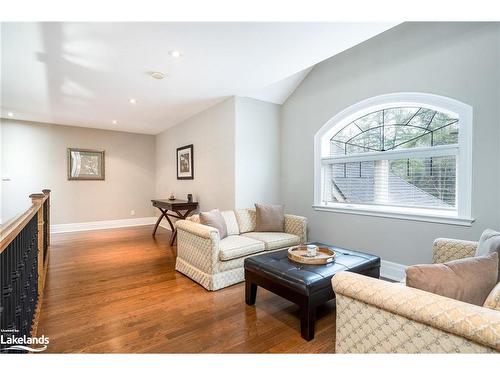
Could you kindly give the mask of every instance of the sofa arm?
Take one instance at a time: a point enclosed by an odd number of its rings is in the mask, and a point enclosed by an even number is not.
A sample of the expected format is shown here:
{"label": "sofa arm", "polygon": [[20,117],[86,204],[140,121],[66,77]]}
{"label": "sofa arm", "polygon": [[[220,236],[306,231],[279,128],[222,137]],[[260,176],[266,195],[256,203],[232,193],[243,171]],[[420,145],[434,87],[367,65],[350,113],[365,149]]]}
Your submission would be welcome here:
{"label": "sofa arm", "polygon": [[219,247],[220,239],[218,230],[212,227],[200,224],[187,220],[180,220],[176,222],[177,234],[177,258],[181,259],[200,270],[208,274],[211,274],[216,271],[219,253]]}
{"label": "sofa arm", "polygon": [[307,242],[307,218],[305,217],[295,215],[285,214],[285,232],[289,234],[293,234],[299,236],[302,244]]}
{"label": "sofa arm", "polygon": [[474,256],[478,243],[473,241],[460,240],[456,239],[443,238],[439,238],[434,241],[433,246],[433,263],[442,263],[447,262],[453,260],[465,258]]}
{"label": "sofa arm", "polygon": [[187,220],[178,220],[175,224],[177,230],[182,230],[196,236],[209,239],[213,237],[215,234],[219,235],[218,231],[216,228],[197,223],[193,221]]}
{"label": "sofa arm", "polygon": [[[405,286],[401,284],[388,282],[348,272],[341,272],[332,278],[333,288],[338,297],[344,296],[376,308],[377,310],[391,313],[397,317],[401,317],[410,322],[417,322],[471,341],[480,345],[500,351],[500,311],[490,309],[466,303]],[[411,324],[403,325],[403,329],[411,329]],[[375,329],[373,333],[383,335],[383,329],[378,333]],[[337,317],[344,312],[337,310]]]}

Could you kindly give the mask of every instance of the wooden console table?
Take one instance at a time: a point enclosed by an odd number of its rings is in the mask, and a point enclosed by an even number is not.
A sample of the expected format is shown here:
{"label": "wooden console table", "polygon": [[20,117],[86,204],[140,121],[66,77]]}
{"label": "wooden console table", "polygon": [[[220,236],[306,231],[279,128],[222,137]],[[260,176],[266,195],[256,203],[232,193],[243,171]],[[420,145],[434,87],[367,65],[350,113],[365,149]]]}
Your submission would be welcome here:
{"label": "wooden console table", "polygon": [[170,245],[173,245],[175,241],[177,235],[177,231],[175,227],[169,217],[183,220],[187,218],[190,214],[198,208],[198,202],[189,202],[185,200],[153,199],[155,200],[151,200],[153,206],[158,208],[162,213],[159,217],[155,225],[152,235],[155,236],[158,227],[161,221],[165,216],[170,226],[172,232],[170,241]]}

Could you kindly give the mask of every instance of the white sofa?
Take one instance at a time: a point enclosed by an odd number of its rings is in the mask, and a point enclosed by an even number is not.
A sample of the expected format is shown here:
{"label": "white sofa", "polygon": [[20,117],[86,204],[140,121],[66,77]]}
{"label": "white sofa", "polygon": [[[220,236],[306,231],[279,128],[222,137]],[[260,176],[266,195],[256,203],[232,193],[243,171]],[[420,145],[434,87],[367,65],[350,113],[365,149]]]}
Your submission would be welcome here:
{"label": "white sofa", "polygon": [[244,281],[244,271],[243,264],[246,257],[266,251],[270,251],[284,248],[306,242],[307,218],[293,215],[285,215],[285,232],[255,232],[256,214],[254,209],[241,209],[232,211],[222,211],[228,230],[228,236],[221,240],[217,229],[212,227],[200,224],[198,215],[194,215],[185,220],[176,221],[177,232],[177,249],[176,270],[182,273],[198,283],[208,290],[213,291]]}

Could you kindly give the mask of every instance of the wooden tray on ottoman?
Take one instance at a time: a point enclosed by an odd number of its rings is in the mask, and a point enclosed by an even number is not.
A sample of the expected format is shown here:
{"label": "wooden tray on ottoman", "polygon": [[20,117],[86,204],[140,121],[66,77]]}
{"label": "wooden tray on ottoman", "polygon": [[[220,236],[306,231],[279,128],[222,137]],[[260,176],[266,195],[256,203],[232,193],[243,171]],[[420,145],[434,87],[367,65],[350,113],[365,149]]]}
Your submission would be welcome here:
{"label": "wooden tray on ottoman", "polygon": [[304,264],[321,265],[327,264],[333,262],[335,258],[335,251],[329,248],[319,246],[317,250],[317,255],[313,257],[307,256],[307,246],[293,246],[288,249],[288,258],[293,261]]}

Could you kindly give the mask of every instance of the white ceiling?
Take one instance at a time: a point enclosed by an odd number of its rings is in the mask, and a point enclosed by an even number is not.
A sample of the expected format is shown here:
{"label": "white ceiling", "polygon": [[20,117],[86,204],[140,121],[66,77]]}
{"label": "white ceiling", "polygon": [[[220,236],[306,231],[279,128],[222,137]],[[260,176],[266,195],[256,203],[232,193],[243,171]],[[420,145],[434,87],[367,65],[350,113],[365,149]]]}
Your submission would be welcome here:
{"label": "white ceiling", "polygon": [[[2,23],[1,36],[1,117],[7,117],[7,112],[13,112],[16,119],[152,134],[156,134],[232,95],[246,96],[282,104],[315,64],[368,39],[394,26],[394,23]],[[156,80],[147,75],[151,71],[162,71],[168,76],[162,80]],[[172,50],[180,50],[184,55],[176,60],[168,54]],[[137,98],[137,104],[131,105],[128,98]]]}

